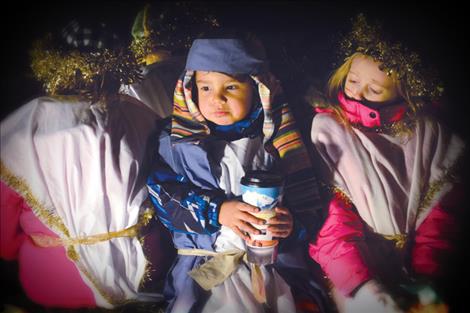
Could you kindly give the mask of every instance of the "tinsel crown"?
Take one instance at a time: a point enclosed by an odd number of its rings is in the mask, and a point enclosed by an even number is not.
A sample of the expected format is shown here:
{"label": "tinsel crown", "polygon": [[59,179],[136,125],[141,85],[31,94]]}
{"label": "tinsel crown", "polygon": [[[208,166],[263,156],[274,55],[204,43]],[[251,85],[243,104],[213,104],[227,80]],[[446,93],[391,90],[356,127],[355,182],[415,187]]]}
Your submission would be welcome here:
{"label": "tinsel crown", "polygon": [[437,78],[436,73],[429,69],[425,69],[418,54],[405,47],[400,43],[394,43],[385,39],[382,30],[382,26],[378,24],[374,25],[368,24],[364,14],[360,14],[353,20],[352,31],[342,38],[339,45],[339,57],[341,62],[343,62],[354,53],[358,52],[371,57],[376,61],[381,63],[380,69],[389,75],[395,73],[410,100],[416,104],[421,105],[426,99],[435,100],[442,95],[443,89]]}
{"label": "tinsel crown", "polygon": [[138,14],[134,22],[132,29],[132,34],[133,40],[130,47],[139,63],[150,63],[145,59],[159,48],[164,49],[170,52],[181,51],[185,51],[189,49],[194,39],[206,31],[218,28],[220,26],[218,20],[209,11],[206,7],[189,2],[183,2],[165,3],[153,6],[147,4]]}
{"label": "tinsel crown", "polygon": [[32,72],[35,78],[42,83],[46,93],[50,95],[75,95],[93,103],[107,96],[118,93],[120,84],[131,84],[137,82],[141,77],[140,67],[133,54],[128,47],[118,47],[97,49],[89,51],[84,51],[77,48],[66,48],[57,43],[50,33],[42,39],[35,41],[30,51]]}

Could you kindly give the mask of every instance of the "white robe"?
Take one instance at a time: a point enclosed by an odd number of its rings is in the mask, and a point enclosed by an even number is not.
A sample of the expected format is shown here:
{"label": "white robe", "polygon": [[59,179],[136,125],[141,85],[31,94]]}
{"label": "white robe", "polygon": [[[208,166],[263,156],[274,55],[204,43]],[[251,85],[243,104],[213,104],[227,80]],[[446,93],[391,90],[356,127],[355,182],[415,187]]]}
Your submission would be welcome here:
{"label": "white robe", "polygon": [[[224,155],[221,161],[221,175],[219,182],[221,188],[225,190],[229,197],[241,195],[240,180],[244,175],[246,169],[268,169],[272,163],[272,159],[263,148],[262,138],[258,137],[253,139],[243,138],[229,143],[225,146]],[[265,305],[259,303],[255,298],[252,291],[250,264],[242,262],[236,271],[222,283],[211,289],[211,294],[202,311],[203,313],[248,312],[253,313],[260,312],[266,312]],[[269,270],[262,266],[261,270],[264,278],[267,302],[271,312],[277,312],[281,313],[296,312],[294,300],[289,286],[273,267]],[[245,242],[228,227],[222,226],[220,233],[215,242],[215,251],[220,252],[235,249],[246,250]]]}
{"label": "white robe", "polygon": [[125,85],[121,86],[121,92],[137,99],[148,106],[157,114],[162,118],[170,116],[173,110],[173,96],[176,83],[180,75],[184,68],[185,59],[182,57],[171,57],[169,58],[150,65],[144,68],[142,81],[131,85]]}
{"label": "white robe", "polygon": [[393,235],[406,234],[419,226],[439,199],[452,187],[447,175],[462,153],[464,144],[460,138],[447,132],[440,124],[429,119],[417,119],[413,134],[395,136],[370,130],[366,131],[354,127],[348,128],[340,123],[330,114],[318,114],[314,117],[311,133],[312,140],[318,152],[327,165],[332,184],[344,192],[354,204],[363,220],[377,233],[384,235]]}
{"label": "white robe", "polygon": [[[82,237],[122,230],[136,224],[143,209],[143,203],[147,196],[145,181],[148,170],[148,141],[155,128],[158,117],[148,108],[138,101],[127,96],[121,96],[106,107],[98,103],[91,106],[72,97],[43,97],[32,100],[8,116],[1,124],[1,164],[17,178],[23,181],[38,205],[32,209],[36,216],[62,239]],[[146,295],[138,293],[139,284],[144,276],[147,263],[141,244],[136,237],[120,237],[92,244],[77,244],[66,247],[68,255],[76,265],[84,281],[93,292],[98,306],[108,308],[121,304],[130,299],[149,300],[161,300],[161,295]]]}

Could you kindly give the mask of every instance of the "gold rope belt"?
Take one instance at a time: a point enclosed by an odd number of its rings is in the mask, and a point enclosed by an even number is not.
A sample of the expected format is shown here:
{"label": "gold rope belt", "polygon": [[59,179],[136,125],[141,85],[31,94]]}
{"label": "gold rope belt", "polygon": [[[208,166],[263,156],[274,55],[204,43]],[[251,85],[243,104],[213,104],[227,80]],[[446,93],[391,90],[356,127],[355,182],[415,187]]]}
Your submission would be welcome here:
{"label": "gold rope belt", "polygon": [[43,234],[35,234],[29,235],[33,241],[37,246],[46,248],[48,247],[67,246],[80,244],[85,245],[90,245],[120,237],[135,237],[139,234],[139,230],[143,227],[147,225],[150,221],[153,215],[153,210],[146,210],[140,215],[138,223],[122,230],[87,236],[72,238],[61,238]]}
{"label": "gold rope belt", "polygon": [[397,234],[395,235],[382,235],[385,239],[394,241],[395,245],[396,248],[401,249],[405,246],[407,239],[407,235],[405,234]]}

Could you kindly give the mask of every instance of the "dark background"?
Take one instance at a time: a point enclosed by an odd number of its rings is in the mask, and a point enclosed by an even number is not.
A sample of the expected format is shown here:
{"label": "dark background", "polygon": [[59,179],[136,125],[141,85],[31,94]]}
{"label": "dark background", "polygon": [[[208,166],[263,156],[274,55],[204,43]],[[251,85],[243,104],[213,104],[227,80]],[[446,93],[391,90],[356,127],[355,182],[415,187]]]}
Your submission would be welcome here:
{"label": "dark background", "polygon": [[[469,131],[464,112],[467,106],[468,63],[467,48],[469,36],[463,5],[448,2],[430,3],[378,2],[364,3],[352,1],[343,3],[335,1],[313,2],[232,1],[216,3],[192,2],[192,6],[205,6],[216,15],[223,26],[255,31],[265,43],[274,73],[281,78],[289,95],[298,96],[314,80],[324,83],[332,68],[335,36],[350,29],[350,19],[359,12],[365,12],[370,19],[383,22],[385,31],[420,53],[424,62],[431,64],[438,69],[446,91],[442,115],[456,131],[464,135]],[[47,32],[56,31],[74,17],[106,20],[124,41],[129,39],[132,23],[138,11],[145,5],[145,1],[65,1],[44,3],[15,3],[16,9],[2,9],[4,75],[7,99],[2,105],[1,118],[18,106],[42,93],[41,87],[32,77],[28,52],[34,39],[40,38]],[[170,5],[164,2],[153,2],[154,7],[160,6],[163,10]]]}
{"label": "dark background", "polygon": [[[206,6],[213,11],[223,26],[254,31],[265,44],[272,70],[282,81],[288,95],[301,114],[309,108],[302,101],[302,96],[309,85],[314,82],[324,84],[332,69],[334,40],[338,34],[349,30],[351,18],[363,11],[370,19],[384,22],[384,30],[420,54],[425,64],[432,64],[437,68],[445,88],[445,95],[439,115],[446,124],[467,140],[469,127],[468,108],[469,73],[468,50],[469,33],[466,25],[468,21],[463,4],[458,4],[447,1],[435,3],[376,2],[364,3],[352,1],[346,2],[329,1],[321,2],[278,2],[240,1],[218,3],[192,2],[193,6]],[[18,1],[2,8],[2,68],[4,93],[6,97],[1,105],[0,118],[4,118],[11,111],[30,100],[43,94],[40,84],[34,81],[30,69],[28,52],[34,39],[40,38],[47,32],[55,31],[65,25],[70,19],[85,17],[92,19],[106,20],[124,41],[129,39],[132,23],[137,13],[147,3],[143,1],[70,1],[42,3],[38,2],[28,3]],[[454,313],[463,310],[464,288],[456,287],[467,284],[470,278],[465,251],[466,240],[462,237],[462,251],[459,255],[455,273],[447,282],[449,301],[454,304]],[[28,301],[20,295],[21,290],[16,281],[15,263],[1,261],[2,289],[9,288],[2,295],[2,303]],[[299,123],[307,128],[311,120],[299,118]],[[31,313],[39,309],[30,304],[25,304]],[[163,9],[167,5],[163,2],[154,2],[154,6],[161,5]],[[464,216],[468,221],[468,212]]]}

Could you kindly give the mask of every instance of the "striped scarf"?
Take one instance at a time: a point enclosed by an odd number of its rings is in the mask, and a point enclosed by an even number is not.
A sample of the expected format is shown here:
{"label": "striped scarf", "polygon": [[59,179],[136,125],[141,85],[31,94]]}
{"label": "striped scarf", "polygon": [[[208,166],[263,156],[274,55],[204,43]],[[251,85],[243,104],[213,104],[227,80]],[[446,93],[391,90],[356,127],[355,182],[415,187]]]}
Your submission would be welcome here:
{"label": "striped scarf", "polygon": [[[279,103],[281,88],[278,80],[272,75],[268,73],[263,76],[251,76],[257,85],[264,116],[263,129],[264,141],[264,148],[270,153],[275,155],[280,162],[281,169],[286,176],[285,197],[295,211],[308,221],[317,220],[318,212],[320,208],[320,198],[317,183],[308,153],[297,127],[292,113],[287,103]],[[210,129],[207,122],[200,112],[197,105],[192,99],[192,79],[195,71],[187,71],[178,82],[174,94],[174,106],[172,120],[171,140],[175,142],[182,141],[198,141],[210,135]]]}

